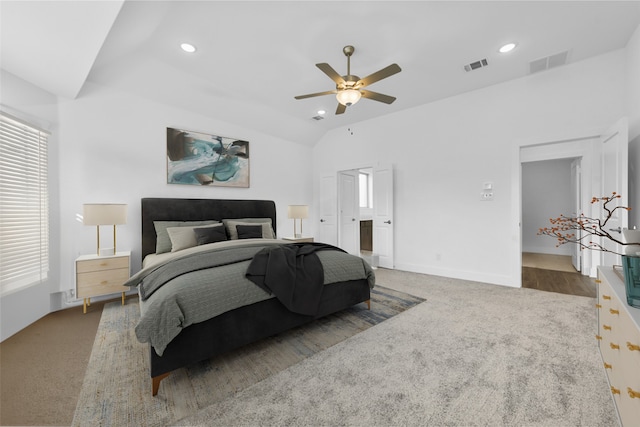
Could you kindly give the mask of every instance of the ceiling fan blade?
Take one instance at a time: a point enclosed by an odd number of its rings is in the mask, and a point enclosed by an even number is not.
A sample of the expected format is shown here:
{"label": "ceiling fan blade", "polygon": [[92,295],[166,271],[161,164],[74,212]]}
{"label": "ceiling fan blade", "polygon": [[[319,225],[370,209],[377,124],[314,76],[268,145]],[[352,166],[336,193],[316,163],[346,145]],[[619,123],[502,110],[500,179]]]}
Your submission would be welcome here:
{"label": "ceiling fan blade", "polygon": [[383,79],[391,76],[401,71],[401,69],[398,65],[394,63],[358,81],[356,84],[362,87],[369,85]]}
{"label": "ceiling fan blade", "polygon": [[319,63],[315,65],[334,81],[337,85],[343,84],[346,82],[345,81],[329,64],[325,63]]}
{"label": "ceiling fan blade", "polygon": [[312,97],[327,95],[332,94],[336,94],[337,92],[337,90],[331,90],[333,91],[328,91],[315,93],[303,95],[296,96],[293,98],[298,99],[304,99]]}
{"label": "ceiling fan blade", "polygon": [[336,115],[341,114],[343,114],[346,110],[346,106],[340,103],[339,102],[335,113]]}
{"label": "ceiling fan blade", "polygon": [[389,104],[393,103],[396,99],[395,97],[379,93],[366,90],[360,90],[362,97]]}

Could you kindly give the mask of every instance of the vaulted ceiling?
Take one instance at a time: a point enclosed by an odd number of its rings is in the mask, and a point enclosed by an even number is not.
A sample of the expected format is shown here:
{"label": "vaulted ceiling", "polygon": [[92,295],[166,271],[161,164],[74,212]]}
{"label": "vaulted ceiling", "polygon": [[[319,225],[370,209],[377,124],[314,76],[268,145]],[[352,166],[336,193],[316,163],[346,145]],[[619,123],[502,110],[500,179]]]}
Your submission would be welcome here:
{"label": "vaulted ceiling", "polygon": [[[311,145],[327,131],[531,74],[531,62],[565,52],[568,64],[624,47],[640,22],[640,1],[350,1],[19,1],[0,2],[1,27],[1,68],[54,94],[68,98],[82,97],[88,81],[100,86],[123,91],[209,117],[243,125],[276,136]],[[314,65],[326,61],[340,74],[346,74],[346,58],[342,52],[344,45],[356,46],[351,61],[351,73],[363,77],[396,62],[403,71],[368,87],[372,90],[397,97],[392,105],[365,99],[348,108],[345,114],[334,115],[337,103],[334,94],[297,101],[293,96],[335,89],[335,84]],[[518,43],[512,52],[502,55],[497,50],[508,41]],[[466,72],[464,66],[486,58],[487,66]],[[188,54],[179,48],[184,41],[196,45],[196,53]],[[319,109],[327,111],[322,120],[313,120]]]}

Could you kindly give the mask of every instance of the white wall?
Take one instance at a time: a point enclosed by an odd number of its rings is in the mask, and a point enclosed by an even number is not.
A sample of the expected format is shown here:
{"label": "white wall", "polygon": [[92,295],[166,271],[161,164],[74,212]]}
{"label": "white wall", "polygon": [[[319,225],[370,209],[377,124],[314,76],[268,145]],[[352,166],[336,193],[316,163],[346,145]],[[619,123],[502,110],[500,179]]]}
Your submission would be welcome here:
{"label": "white wall", "polygon": [[[286,215],[287,204],[312,204],[312,179],[308,172],[311,167],[311,149],[303,145],[269,136],[241,127],[153,102],[128,94],[87,83],[77,100],[60,103],[60,124],[61,156],[59,164],[60,184],[60,222],[61,238],[59,244],[61,268],[59,290],[63,291],[74,286],[74,260],[79,254],[95,253],[95,228],[85,226],[75,218],[82,213],[82,203],[120,202],[128,204],[128,223],[118,227],[118,250],[132,250],[132,272],[138,271],[141,263],[140,254],[141,237],[140,198],[147,197],[257,199],[275,200],[277,208],[277,227],[279,231],[289,230],[291,224]],[[179,128],[246,140],[250,142],[250,188],[244,189],[166,184],[166,127]],[[100,245],[108,247],[112,243],[109,227],[104,227],[104,239]]]}
{"label": "white wall", "polygon": [[556,159],[551,160],[523,163],[522,168],[522,248],[523,252],[527,252],[562,255],[571,255],[571,247],[567,245],[556,247],[556,240],[548,236],[538,235],[539,229],[550,225],[549,218],[556,218],[562,214],[569,215],[573,214],[571,179],[571,164],[574,159]]}
{"label": "white wall", "polygon": [[[350,126],[353,135],[345,129],[338,129],[327,134],[314,148],[315,200],[318,200],[319,178],[327,169],[339,170],[391,161],[395,168],[395,264],[398,269],[513,286],[520,286],[519,259],[520,255],[519,218],[519,180],[513,171],[519,171],[518,146],[527,141],[557,141],[561,135],[585,135],[585,130],[601,132],[625,114],[625,50],[620,50],[588,60],[544,72]],[[494,201],[481,203],[479,195],[484,181],[494,182]]]}

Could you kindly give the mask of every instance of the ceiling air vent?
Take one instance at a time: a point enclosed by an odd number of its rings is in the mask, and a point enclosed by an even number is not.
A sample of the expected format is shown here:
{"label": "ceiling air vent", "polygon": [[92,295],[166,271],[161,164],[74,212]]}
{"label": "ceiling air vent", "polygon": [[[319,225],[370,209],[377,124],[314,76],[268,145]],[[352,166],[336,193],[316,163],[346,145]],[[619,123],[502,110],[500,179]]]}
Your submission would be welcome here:
{"label": "ceiling air vent", "polygon": [[485,67],[488,65],[487,59],[481,59],[483,60],[476,61],[472,63],[465,65],[464,66],[465,71],[469,72],[480,68]]}
{"label": "ceiling air vent", "polygon": [[545,57],[534,60],[529,63],[530,72],[531,74],[566,64],[568,59],[569,51],[564,51],[559,53]]}
{"label": "ceiling air vent", "polygon": [[313,117],[312,118],[312,119],[317,121],[325,119],[323,118],[325,117],[318,115]]}

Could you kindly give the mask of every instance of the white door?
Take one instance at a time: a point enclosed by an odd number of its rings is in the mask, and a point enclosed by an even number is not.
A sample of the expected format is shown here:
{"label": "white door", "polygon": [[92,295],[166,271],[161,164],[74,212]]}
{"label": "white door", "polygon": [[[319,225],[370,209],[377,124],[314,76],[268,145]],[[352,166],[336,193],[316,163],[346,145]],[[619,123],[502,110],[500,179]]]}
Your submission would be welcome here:
{"label": "white door", "polygon": [[[600,137],[600,141],[602,152],[602,196],[609,196],[614,192],[622,196],[613,206],[628,206],[628,127],[626,116],[617,122]],[[622,239],[621,228],[628,227],[628,218],[627,211],[623,209],[618,209],[607,223],[605,229],[616,238]],[[608,266],[621,264],[620,256],[607,252],[602,252],[601,265]],[[611,243],[607,238],[602,244],[609,249],[621,252],[621,245]],[[592,205],[599,211],[593,213],[594,217],[604,218],[601,203]]]}
{"label": "white door", "polygon": [[[574,159],[571,164],[571,187],[573,207],[573,211],[572,216],[577,217],[582,213],[581,181],[581,159]],[[572,263],[575,269],[580,273],[582,269],[582,261],[581,256],[582,252],[580,249],[579,245],[573,244],[571,246],[572,255]],[[578,234],[577,239],[581,238]]]}
{"label": "white door", "polygon": [[383,268],[394,269],[394,231],[393,208],[393,169],[391,165],[373,167],[373,244],[374,254],[378,256],[378,265]]}
{"label": "white door", "polygon": [[321,176],[320,189],[320,202],[319,207],[320,211],[320,215],[317,241],[337,246],[338,245],[337,236],[337,223],[336,219],[337,213],[337,198],[336,173],[328,173]]}
{"label": "white door", "polygon": [[360,210],[359,197],[358,174],[357,170],[351,171],[343,171],[338,174],[338,235],[339,237],[338,242],[340,247],[351,254],[360,256]]}
{"label": "white door", "polygon": [[338,177],[339,183],[339,204],[338,208],[339,214],[339,225],[338,229],[339,239],[339,247],[351,254],[359,256],[360,248],[359,241],[360,237],[359,228],[359,193],[358,170],[352,171],[344,171],[340,172]]}

